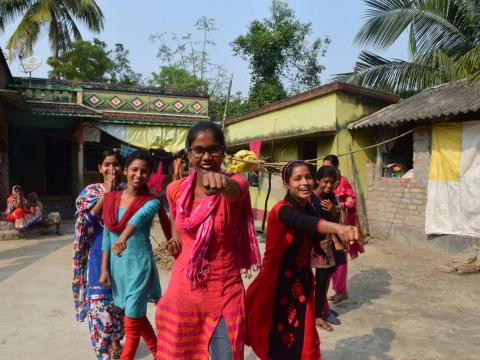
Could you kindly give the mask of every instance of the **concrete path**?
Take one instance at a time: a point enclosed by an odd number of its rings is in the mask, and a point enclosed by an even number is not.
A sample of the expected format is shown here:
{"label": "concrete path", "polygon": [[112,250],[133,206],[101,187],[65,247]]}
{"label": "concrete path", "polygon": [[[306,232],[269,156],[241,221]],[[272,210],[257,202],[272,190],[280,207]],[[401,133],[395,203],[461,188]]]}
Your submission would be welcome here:
{"label": "concrete path", "polygon": [[[320,330],[322,355],[327,360],[480,360],[480,275],[459,276],[438,271],[437,267],[444,259],[423,250],[405,248],[401,245],[371,240],[365,255],[350,263],[349,300],[336,307],[343,325],[335,327],[333,334]],[[45,236],[37,239],[6,241],[0,242],[0,359],[10,360],[25,359],[95,359],[90,346],[87,324],[75,323],[70,289],[71,279],[71,234],[63,236]],[[142,344],[136,359],[151,359],[146,347]],[[163,289],[167,287],[169,274],[161,271]],[[252,360],[257,358],[246,348],[246,360]],[[149,318],[153,322],[154,306],[150,305],[148,311]]]}

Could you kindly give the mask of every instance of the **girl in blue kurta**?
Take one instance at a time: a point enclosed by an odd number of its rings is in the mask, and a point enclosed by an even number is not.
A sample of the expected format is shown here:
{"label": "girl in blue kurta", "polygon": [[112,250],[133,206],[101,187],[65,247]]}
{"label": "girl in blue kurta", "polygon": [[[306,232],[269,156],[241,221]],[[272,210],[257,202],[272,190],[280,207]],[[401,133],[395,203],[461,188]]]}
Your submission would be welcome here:
{"label": "girl in blue kurta", "polygon": [[73,282],[72,287],[77,320],[82,322],[86,319],[89,326],[92,345],[98,360],[118,359],[121,351],[120,341],[123,337],[123,313],[118,307],[114,306],[111,287],[101,285],[99,281],[102,259],[102,246],[103,228],[101,220],[104,194],[114,190],[118,190],[123,184],[117,185],[121,167],[119,154],[111,150],[104,150],[98,164],[98,169],[103,178],[103,182],[88,185],[79,195],[76,201],[76,206],[73,267]]}
{"label": "girl in blue kurta", "polygon": [[104,203],[103,218],[105,226],[103,241],[103,255],[101,281],[108,284],[111,280],[115,305],[125,310],[125,318],[124,322],[126,339],[121,359],[133,359],[141,336],[154,356],[156,356],[156,336],[151,325],[146,317],[147,299],[152,297],[155,302],[159,300],[161,293],[160,284],[149,237],[151,223],[160,206],[160,202],[147,192],[146,184],[152,169],[152,160],[149,154],[141,149],[129,155],[126,160],[124,172],[127,178],[127,188],[121,192],[112,192],[105,196]]}

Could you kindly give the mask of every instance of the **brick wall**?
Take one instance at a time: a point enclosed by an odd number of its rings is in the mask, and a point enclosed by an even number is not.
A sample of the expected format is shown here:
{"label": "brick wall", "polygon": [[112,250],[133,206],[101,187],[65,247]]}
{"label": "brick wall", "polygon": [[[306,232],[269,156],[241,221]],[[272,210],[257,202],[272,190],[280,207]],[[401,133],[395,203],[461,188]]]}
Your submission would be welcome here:
{"label": "brick wall", "polygon": [[367,182],[366,203],[370,235],[376,238],[387,239],[394,237],[400,231],[406,231],[414,237],[424,237],[425,210],[427,195],[427,182],[430,157],[430,146],[431,138],[429,130],[423,130],[419,128],[414,133],[414,157],[413,161],[414,175],[413,179],[393,178],[384,178],[375,173],[375,164],[367,164],[367,171],[366,178]]}
{"label": "brick wall", "polygon": [[424,228],[428,181],[428,173],[430,165],[431,147],[431,133],[429,129],[423,128],[416,128],[414,134],[414,156],[413,160],[414,178],[410,179],[394,178],[383,178],[375,173],[375,164],[367,164],[366,178],[367,182],[366,203],[370,235],[375,238],[400,241],[404,243],[451,255],[465,251],[475,246],[480,246],[480,238],[454,235],[425,235]]}

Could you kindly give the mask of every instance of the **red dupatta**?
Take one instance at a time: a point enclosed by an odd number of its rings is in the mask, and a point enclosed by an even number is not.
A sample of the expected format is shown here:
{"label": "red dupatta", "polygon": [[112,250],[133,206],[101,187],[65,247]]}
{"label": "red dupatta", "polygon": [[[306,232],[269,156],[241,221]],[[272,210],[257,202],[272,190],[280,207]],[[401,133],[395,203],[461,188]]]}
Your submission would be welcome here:
{"label": "red dupatta", "polygon": [[128,222],[131,218],[147,201],[155,199],[154,195],[146,194],[137,196],[130,204],[123,215],[120,221],[118,221],[118,214],[122,191],[115,191],[104,194],[103,213],[102,217],[105,226],[110,231],[116,233],[121,233],[125,228]]}

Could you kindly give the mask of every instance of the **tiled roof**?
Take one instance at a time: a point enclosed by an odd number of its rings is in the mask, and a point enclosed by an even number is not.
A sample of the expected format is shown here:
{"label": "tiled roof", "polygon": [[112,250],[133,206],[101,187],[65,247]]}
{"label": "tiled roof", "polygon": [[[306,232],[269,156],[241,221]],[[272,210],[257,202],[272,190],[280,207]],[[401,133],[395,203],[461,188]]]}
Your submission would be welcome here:
{"label": "tiled roof", "polygon": [[31,112],[36,114],[49,115],[63,116],[82,117],[88,117],[101,118],[102,114],[101,113],[81,104],[65,103],[43,102],[28,102],[28,107]]}
{"label": "tiled roof", "polygon": [[13,89],[27,87],[31,89],[53,89],[74,90],[89,89],[107,91],[113,91],[128,92],[152,94],[165,95],[199,98],[208,98],[208,95],[204,91],[196,89],[181,89],[165,88],[152,86],[134,85],[100,82],[87,82],[75,80],[59,80],[39,78],[28,79],[30,78],[15,77],[9,86]]}
{"label": "tiled roof", "polygon": [[281,100],[258,108],[252,111],[227,119],[225,123],[228,125],[234,123],[287,107],[293,105],[312,99],[339,91],[351,94],[365,97],[386,102],[388,104],[397,102],[400,98],[395,95],[362,87],[340,82],[333,82],[287,98]]}
{"label": "tiled roof", "polygon": [[396,126],[402,123],[439,119],[447,119],[450,117],[480,111],[480,82],[473,83],[463,80],[437,86],[423,91],[396,104],[384,108],[360,120],[349,125],[349,129],[363,128],[363,127],[383,125]]}
{"label": "tiled roof", "polygon": [[71,103],[37,102],[27,102],[28,108],[32,113],[45,115],[94,118],[98,121],[108,123],[127,123],[131,124],[158,125],[165,125],[190,126],[200,120],[208,119],[208,117],[194,116],[188,117],[184,116],[166,115],[157,115],[138,113],[134,113],[98,111],[90,108],[84,105]]}
{"label": "tiled roof", "polygon": [[192,117],[169,115],[156,115],[137,113],[113,112],[103,112],[102,117],[101,122],[118,123],[144,124],[148,125],[155,124],[164,124],[186,126],[190,126],[196,122],[200,120],[208,120],[208,117],[204,117],[196,116]]}

